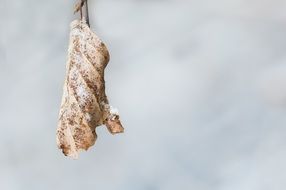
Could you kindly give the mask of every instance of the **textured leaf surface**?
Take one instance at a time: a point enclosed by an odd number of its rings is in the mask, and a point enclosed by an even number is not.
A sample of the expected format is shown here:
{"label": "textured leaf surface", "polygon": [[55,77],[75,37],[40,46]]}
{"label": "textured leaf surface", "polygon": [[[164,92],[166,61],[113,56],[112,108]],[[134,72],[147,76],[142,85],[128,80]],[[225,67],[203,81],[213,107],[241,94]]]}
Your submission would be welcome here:
{"label": "textured leaf surface", "polygon": [[109,52],[104,44],[90,29],[84,21],[76,20],[71,23],[70,43],[69,46],[66,77],[64,85],[62,102],[60,112],[57,134],[57,141],[58,147],[62,150],[64,154],[73,158],[78,158],[78,152],[81,150],[86,150],[95,143],[97,136],[95,131],[95,127],[105,124],[110,132],[113,134],[123,132],[123,129],[119,120],[118,113],[113,111],[109,105],[105,92],[104,70],[109,60]]}

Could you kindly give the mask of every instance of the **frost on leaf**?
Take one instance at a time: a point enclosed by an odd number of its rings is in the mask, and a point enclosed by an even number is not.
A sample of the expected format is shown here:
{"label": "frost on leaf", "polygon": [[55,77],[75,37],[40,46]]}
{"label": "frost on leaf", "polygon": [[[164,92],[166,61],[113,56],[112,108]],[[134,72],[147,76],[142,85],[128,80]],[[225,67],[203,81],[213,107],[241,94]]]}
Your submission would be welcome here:
{"label": "frost on leaf", "polygon": [[67,156],[74,158],[78,158],[78,153],[82,150],[86,150],[95,143],[97,137],[95,129],[101,125],[106,125],[109,131],[113,134],[124,132],[124,130],[119,119],[119,115],[117,109],[113,108],[109,105],[107,97],[105,93],[104,70],[109,61],[109,53],[103,42],[93,33],[85,22],[81,20],[76,20],[71,23],[70,41],[68,55],[66,78],[64,84],[62,101],[60,111],[57,133],[57,145],[63,152]]}

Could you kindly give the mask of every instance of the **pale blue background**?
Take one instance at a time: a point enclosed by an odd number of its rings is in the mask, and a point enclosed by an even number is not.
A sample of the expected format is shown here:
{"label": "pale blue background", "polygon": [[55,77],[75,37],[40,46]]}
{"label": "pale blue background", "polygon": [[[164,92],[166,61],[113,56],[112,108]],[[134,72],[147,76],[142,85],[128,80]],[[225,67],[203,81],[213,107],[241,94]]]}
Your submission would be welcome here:
{"label": "pale blue background", "polygon": [[107,91],[111,104],[119,109],[126,131],[124,135],[111,136],[103,126],[97,130],[99,138],[96,145],[87,152],[81,154],[78,161],[67,159],[56,147],[55,134],[63,84],[68,43],[69,25],[73,18],[72,12],[74,1],[56,0],[41,1],[37,0],[0,0],[0,172],[0,190],[9,190],[173,190],[285,190],[286,186],[286,13],[286,0],[280,0],[144,0],[90,0],[91,26],[108,46],[111,54],[111,61],[106,71]]}

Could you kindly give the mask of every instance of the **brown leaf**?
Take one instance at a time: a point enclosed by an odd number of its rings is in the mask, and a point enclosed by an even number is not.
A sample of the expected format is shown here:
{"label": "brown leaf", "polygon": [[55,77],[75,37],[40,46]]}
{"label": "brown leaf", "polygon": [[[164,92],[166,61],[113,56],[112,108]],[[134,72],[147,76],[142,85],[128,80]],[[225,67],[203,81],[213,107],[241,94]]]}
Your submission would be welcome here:
{"label": "brown leaf", "polygon": [[104,70],[109,61],[109,52],[104,44],[90,29],[84,21],[80,20],[76,20],[71,23],[71,28],[66,77],[63,90],[64,91],[61,106],[57,134],[57,141],[58,147],[62,150],[64,154],[73,158],[77,158],[80,150],[86,150],[95,143],[97,136],[95,130],[95,128],[103,124],[107,126],[109,131],[113,134],[123,132],[124,130],[120,122],[118,113],[114,112],[109,105],[105,91]]}

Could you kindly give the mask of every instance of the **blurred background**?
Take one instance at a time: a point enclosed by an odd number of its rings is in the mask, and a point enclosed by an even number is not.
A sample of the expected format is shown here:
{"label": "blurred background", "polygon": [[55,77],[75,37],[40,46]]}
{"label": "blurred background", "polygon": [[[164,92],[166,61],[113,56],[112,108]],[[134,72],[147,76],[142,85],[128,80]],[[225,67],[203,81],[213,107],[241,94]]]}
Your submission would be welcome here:
{"label": "blurred background", "polygon": [[113,190],[172,190],[176,189],[191,190],[285,190],[286,186],[286,14],[286,0],[151,0],[89,0],[91,27],[102,39],[110,49],[111,60],[106,70],[106,89],[111,105],[118,108],[125,128],[125,133],[115,136],[110,135],[105,127],[98,127],[97,132],[99,137],[95,145],[87,152],[81,153],[79,160],[72,160],[64,156],[56,146],[55,135],[65,73],[70,22],[79,16],[72,13],[75,1],[57,0],[42,1],[34,0],[16,1],[0,0],[0,160],[0,190],[66,190],[90,189]]}

